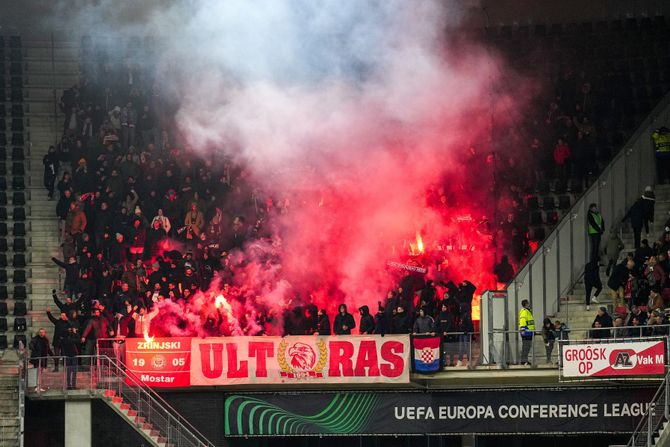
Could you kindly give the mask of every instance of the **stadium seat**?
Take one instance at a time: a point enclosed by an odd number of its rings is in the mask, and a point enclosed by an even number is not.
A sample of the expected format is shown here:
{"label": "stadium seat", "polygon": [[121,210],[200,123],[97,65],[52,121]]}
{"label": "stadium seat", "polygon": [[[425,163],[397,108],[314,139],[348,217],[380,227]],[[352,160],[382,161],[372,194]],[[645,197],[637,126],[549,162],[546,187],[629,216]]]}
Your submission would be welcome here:
{"label": "stadium seat", "polygon": [[25,335],[23,334],[16,334],[14,335],[13,344],[13,348],[17,350],[20,349],[20,345],[22,345],[25,350],[27,347],[27,339]]}
{"label": "stadium seat", "polygon": [[19,104],[13,104],[11,107],[11,116],[14,117],[22,117],[24,116],[23,105]]}
{"label": "stadium seat", "polygon": [[26,241],[24,238],[16,238],[14,239],[13,250],[16,252],[25,252],[27,248]]}
{"label": "stadium seat", "polygon": [[25,159],[25,156],[24,151],[22,147],[13,147],[12,150],[12,160],[15,161],[21,161]]}
{"label": "stadium seat", "polygon": [[0,191],[0,206],[6,206],[8,202],[7,201],[7,197],[6,192],[2,191],[1,193]]}
{"label": "stadium seat", "polygon": [[19,36],[10,36],[9,44],[10,48],[21,48],[21,37]]}
{"label": "stadium seat", "polygon": [[27,307],[26,302],[20,301],[14,303],[14,306],[13,315],[23,317],[27,315]]}
{"label": "stadium seat", "polygon": [[7,332],[8,328],[8,325],[7,320],[5,317],[1,317],[0,320],[0,332]]}
{"label": "stadium seat", "polygon": [[14,332],[24,333],[27,329],[27,322],[25,317],[17,317],[14,319],[13,328]]}
{"label": "stadium seat", "polygon": [[8,246],[7,239],[5,238],[0,238],[0,252],[6,251],[8,250]]}
{"label": "stadium seat", "polygon": [[531,240],[536,241],[541,241],[545,239],[546,235],[546,233],[544,227],[535,227],[532,229]]}
{"label": "stadium seat", "polygon": [[8,297],[8,293],[7,286],[5,285],[0,285],[0,300],[6,300]]}
{"label": "stadium seat", "polygon": [[24,270],[14,270],[13,278],[13,282],[16,284],[25,284],[26,282],[26,271]]}
{"label": "stadium seat", "polygon": [[[4,132],[0,132],[0,146],[6,146],[7,144],[7,138],[5,133]],[[0,95],[0,99],[1,101],[1,97]]]}
{"label": "stadium seat", "polygon": [[542,201],[542,209],[546,211],[553,210],[556,208],[555,200],[553,196],[545,196]]}
{"label": "stadium seat", "polygon": [[19,222],[15,222],[13,225],[13,236],[18,237],[22,237],[26,236],[26,232],[25,223]]}
{"label": "stadium seat", "polygon": [[13,255],[13,259],[12,266],[15,268],[25,268],[26,266],[26,259],[24,254],[15,254]]}
{"label": "stadium seat", "polygon": [[566,210],[570,209],[571,205],[571,197],[567,195],[561,195],[563,196],[559,196],[559,209],[563,211]]}
{"label": "stadium seat", "polygon": [[[1,207],[0,208],[0,221],[5,221],[8,219],[7,208],[3,206]],[[5,234],[6,236],[6,233]]]}
{"label": "stadium seat", "polygon": [[23,101],[24,97],[23,96],[23,90],[21,89],[12,89],[11,92],[10,96],[11,102],[16,103],[24,102]]}
{"label": "stadium seat", "polygon": [[6,191],[7,189],[7,182],[5,177],[0,177],[0,191]]}
{"label": "stadium seat", "polygon": [[4,176],[5,175],[7,174],[7,168],[5,163],[0,161],[0,175]]}
{"label": "stadium seat", "polygon": [[[7,230],[7,223],[5,222],[0,222],[0,237],[6,237],[8,233]],[[5,208],[0,208],[0,210],[3,210]]]}
{"label": "stadium seat", "polygon": [[27,291],[26,286],[22,285],[15,285],[14,288],[13,294],[13,298],[16,300],[26,300],[27,298]]}
{"label": "stadium seat", "polygon": [[24,176],[25,174],[25,170],[24,163],[22,162],[15,162],[13,163],[12,164],[12,175],[15,176]]}
{"label": "stadium seat", "polygon": [[23,192],[14,192],[13,195],[12,200],[12,204],[15,206],[24,206],[26,203],[25,193]]}
{"label": "stadium seat", "polygon": [[24,207],[15,207],[13,210],[12,217],[14,221],[24,221],[26,220],[26,216],[25,209]]}
{"label": "stadium seat", "polygon": [[12,135],[12,139],[11,144],[15,146],[22,146],[25,144],[24,137],[23,133],[13,133]]}
{"label": "stadium seat", "polygon": [[26,186],[25,183],[25,177],[23,176],[14,176],[12,182],[12,189],[15,190],[24,190]]}
{"label": "stadium seat", "polygon": [[0,303],[0,316],[7,316],[8,314],[8,307],[6,302],[2,301]]}
{"label": "stadium seat", "polygon": [[6,350],[8,347],[8,342],[7,335],[3,334],[1,335],[0,336],[0,350]]}
{"label": "stadium seat", "polygon": [[559,219],[559,213],[556,211],[549,211],[548,213],[547,211],[547,216],[546,220],[547,224],[552,226],[558,223]]}
{"label": "stadium seat", "polygon": [[11,130],[15,132],[23,132],[24,130],[24,126],[23,119],[19,118],[12,118]]}
{"label": "stadium seat", "polygon": [[6,253],[0,253],[0,268],[6,268],[8,264],[7,260],[7,256]]}
{"label": "stadium seat", "polygon": [[3,284],[8,282],[8,277],[7,270],[3,269],[0,269],[0,283],[4,283]]}
{"label": "stadium seat", "polygon": [[543,216],[542,218],[542,213],[539,211],[534,211],[530,213],[530,224],[533,225],[543,225],[544,223]]}

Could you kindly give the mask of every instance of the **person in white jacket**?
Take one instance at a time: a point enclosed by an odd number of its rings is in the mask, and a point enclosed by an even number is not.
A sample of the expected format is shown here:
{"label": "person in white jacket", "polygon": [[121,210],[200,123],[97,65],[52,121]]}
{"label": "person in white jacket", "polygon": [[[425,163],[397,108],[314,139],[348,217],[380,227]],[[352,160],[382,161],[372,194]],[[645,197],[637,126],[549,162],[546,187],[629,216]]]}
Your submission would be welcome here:
{"label": "person in white jacket", "polygon": [[170,232],[171,227],[171,223],[168,217],[163,214],[163,210],[159,208],[157,211],[157,215],[153,218],[151,223],[151,227],[153,227],[154,220],[155,221],[157,221],[161,222],[162,226],[166,233],[167,234],[171,233]]}
{"label": "person in white jacket", "polygon": [[153,310],[147,313],[147,309],[144,307],[140,307],[137,312],[132,315],[132,317],[135,321],[135,332],[136,336],[149,336],[151,322],[154,317],[158,315],[159,311],[158,307],[154,306]]}

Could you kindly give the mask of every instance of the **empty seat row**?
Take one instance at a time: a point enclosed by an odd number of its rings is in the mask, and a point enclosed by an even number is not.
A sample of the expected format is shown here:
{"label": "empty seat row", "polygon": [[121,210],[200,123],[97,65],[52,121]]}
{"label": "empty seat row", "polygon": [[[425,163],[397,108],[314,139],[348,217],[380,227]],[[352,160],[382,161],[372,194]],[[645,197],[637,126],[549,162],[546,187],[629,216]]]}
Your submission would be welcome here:
{"label": "empty seat row", "polygon": [[24,110],[22,104],[12,104],[11,107],[5,107],[4,103],[0,102],[0,116],[6,116],[8,115],[14,118],[20,118],[24,116]]}
{"label": "empty seat row", "polygon": [[[12,147],[11,157],[13,161],[21,161],[25,160],[26,155],[23,146]],[[7,156],[7,151],[6,147],[0,144],[0,160],[4,160]]]}
{"label": "empty seat row", "polygon": [[[23,252],[27,251],[26,239],[22,238],[14,238],[12,246],[14,252]],[[9,250],[8,240],[5,238],[0,238],[0,252],[5,252]]]}
{"label": "empty seat row", "polygon": [[533,212],[542,209],[546,211],[551,211],[557,208],[561,210],[568,210],[571,206],[572,200],[571,196],[567,195],[560,195],[558,198],[558,205],[554,196],[548,196],[542,197],[542,201],[540,205],[540,198],[533,196],[529,197],[526,202],[527,207],[529,211]]}
{"label": "empty seat row", "polygon": [[[23,146],[25,143],[25,141],[23,133],[12,133],[11,141],[11,145],[16,146]],[[8,141],[7,136],[5,133],[0,133],[0,146],[6,146]]]}
{"label": "empty seat row", "polygon": [[[22,118],[12,118],[11,121],[11,131],[22,132],[24,129],[24,123]],[[4,130],[6,128],[7,124],[6,120],[4,118],[0,118],[0,130]]]}
{"label": "empty seat row", "polygon": [[[21,222],[14,222],[12,230],[12,235],[15,237],[26,237],[26,228],[25,223]],[[3,222],[0,222],[0,237],[4,237],[8,235],[8,230],[7,223]],[[6,220],[7,216],[5,212],[4,219],[1,210],[5,210],[5,208],[0,208],[0,221]],[[1,252],[0,256],[2,256]]]}
{"label": "empty seat row", "polygon": [[[26,203],[26,196],[24,192],[20,191],[15,191],[12,195],[12,205],[17,206],[24,206]],[[0,206],[4,206],[8,205],[8,199],[6,191],[0,191]]]}
{"label": "empty seat row", "polygon": [[[24,333],[27,329],[27,322],[25,317],[19,317],[17,316],[14,320],[12,327],[14,332]],[[8,323],[6,317],[0,317],[0,332],[8,332]]]}
{"label": "empty seat row", "polygon": [[[12,163],[11,172],[13,176],[23,176],[26,174],[25,167],[24,163],[20,161],[16,161]],[[0,161],[0,176],[7,175],[8,170],[5,162]]]}
{"label": "empty seat row", "polygon": [[[25,284],[27,279],[26,270],[14,270],[13,275],[12,282],[16,284]],[[5,269],[0,269],[0,283],[7,283],[9,278],[8,277],[8,273]]]}
{"label": "empty seat row", "polygon": [[[15,285],[13,290],[12,297],[15,300],[27,300],[27,289],[25,285]],[[0,300],[5,300],[9,298],[8,289],[6,285],[0,285]]]}
{"label": "empty seat row", "polygon": [[[12,262],[12,266],[15,268],[25,268],[27,264],[25,254],[20,254],[18,253],[13,255]],[[0,268],[4,268],[8,266],[8,261],[6,253],[0,253]]]}
{"label": "empty seat row", "polygon": [[[14,190],[24,190],[26,187],[25,176],[13,176],[12,181],[11,188]],[[4,191],[8,189],[8,185],[7,180],[5,177],[0,176],[0,191]]]}
{"label": "empty seat row", "polygon": [[[12,211],[12,220],[22,222],[26,220],[26,212],[25,208],[19,206],[15,206]],[[8,220],[8,215],[6,207],[0,207],[0,222]],[[25,227],[21,228],[21,227],[14,225],[14,236],[25,236]],[[5,223],[5,228],[0,228],[0,236],[7,235],[7,228]]]}
{"label": "empty seat row", "polygon": [[[23,301],[19,301],[14,303],[13,315],[22,317],[27,315],[27,303]],[[3,301],[0,301],[0,316],[8,316],[9,312],[7,303]]]}

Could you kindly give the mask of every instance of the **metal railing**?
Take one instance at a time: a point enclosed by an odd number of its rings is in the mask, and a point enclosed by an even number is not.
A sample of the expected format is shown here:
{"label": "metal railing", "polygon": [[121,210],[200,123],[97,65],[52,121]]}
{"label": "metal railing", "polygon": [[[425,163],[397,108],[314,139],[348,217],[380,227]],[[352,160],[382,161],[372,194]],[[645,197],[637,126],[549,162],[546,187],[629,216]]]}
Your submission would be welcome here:
{"label": "metal railing", "polygon": [[[166,438],[168,444],[177,447],[214,447],[212,443],[152,389],[144,384],[136,375],[126,369],[125,365],[106,356],[80,356],[76,357],[41,357],[29,359],[35,367],[30,369],[24,364],[27,396],[36,395],[57,391],[67,396],[73,390],[89,390],[112,391],[115,396],[119,396],[136,412],[138,417],[144,418],[142,424],[147,423],[160,432],[160,436]],[[58,360],[64,366],[61,372],[48,371],[47,364]]]}
{"label": "metal railing", "polygon": [[[590,203],[597,204],[603,216],[607,230],[611,231],[613,222],[620,222],[628,209],[641,194],[645,186],[654,184],[655,172],[654,152],[650,137],[654,129],[670,123],[670,93],[658,105],[642,123],[616,156],[546,238],[506,288],[509,304],[505,306],[505,312],[509,321],[516,321],[516,315],[523,299],[528,299],[537,315],[555,315],[561,306],[560,298],[568,293],[579,279],[589,258],[589,241],[587,235],[587,212]],[[605,243],[608,233],[603,235],[601,246]],[[488,328],[483,326],[482,331],[486,332]]]}
{"label": "metal railing", "polygon": [[655,439],[662,427],[663,423],[670,420],[670,388],[667,383],[670,379],[670,371],[664,378],[662,383],[652,399],[647,409],[626,446],[629,447],[653,447],[655,444]]}
{"label": "metal railing", "polygon": [[[534,367],[542,366],[547,367],[560,367],[561,359],[561,345],[579,343],[596,343],[620,341],[669,339],[670,333],[670,324],[663,325],[624,326],[609,328],[570,328],[566,326],[563,333],[554,334],[554,338],[545,342],[541,331],[534,331],[532,337],[526,342],[527,355],[523,355],[524,344],[522,340],[521,331],[492,330],[492,342],[488,345],[489,353],[481,352],[481,364],[496,364],[502,368],[507,368],[511,365],[524,365]],[[666,343],[666,365],[670,365],[670,343]],[[570,333],[587,333],[585,338],[570,338]]]}

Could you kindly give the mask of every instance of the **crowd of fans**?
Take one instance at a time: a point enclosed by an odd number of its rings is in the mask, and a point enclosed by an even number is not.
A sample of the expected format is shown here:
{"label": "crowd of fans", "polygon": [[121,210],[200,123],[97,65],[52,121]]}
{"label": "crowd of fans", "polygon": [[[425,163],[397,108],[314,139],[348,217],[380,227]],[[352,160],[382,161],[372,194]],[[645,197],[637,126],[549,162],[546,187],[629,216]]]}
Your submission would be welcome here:
{"label": "crowd of fans", "polygon": [[[65,117],[62,140],[44,156],[44,184],[50,198],[57,199],[56,212],[61,222],[63,258],[53,261],[65,271],[63,303],[54,295],[62,316],[53,320],[58,330],[54,338],[54,347],[71,326],[82,337],[86,351],[92,351],[95,339],[117,334],[141,336],[138,325],[149,321],[156,300],[184,300],[209,287],[216,274],[229,279],[236,273],[227,256],[247,242],[268,234],[264,226],[268,212],[286,212],[280,200],[272,209],[247,177],[244,168],[225,158],[203,160],[191,154],[175,137],[171,127],[175,106],[159,87],[149,64],[121,63],[87,38],[82,41],[82,73],[77,84],[63,93],[59,105]],[[490,179],[474,178],[469,188],[502,191],[492,208],[486,230],[492,233],[492,251],[501,257],[493,272],[502,285],[512,280],[515,269],[532,251],[527,196],[546,187],[549,191],[581,191],[594,178],[624,135],[620,128],[621,110],[606,92],[607,85],[592,74],[564,68],[552,91],[536,100],[527,120],[517,127],[494,127],[491,151],[469,146],[461,158],[465,166],[483,166]],[[392,291],[374,316],[364,305],[358,327],[359,333],[472,333],[472,299],[476,286],[466,281],[459,285],[441,281],[435,284],[424,279]],[[329,315],[313,306],[296,307],[283,316],[285,334],[351,333],[355,320],[342,305],[331,326]],[[437,204],[450,204],[449,191],[437,186],[428,196]],[[139,60],[133,52],[142,46],[136,42],[129,46],[125,61]],[[644,301],[644,290],[636,295],[630,302]],[[611,277],[620,278],[620,264],[615,267]],[[667,257],[654,259],[667,263]]]}

